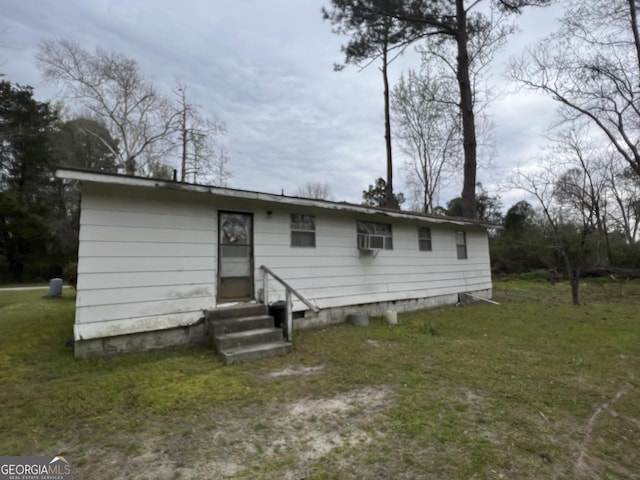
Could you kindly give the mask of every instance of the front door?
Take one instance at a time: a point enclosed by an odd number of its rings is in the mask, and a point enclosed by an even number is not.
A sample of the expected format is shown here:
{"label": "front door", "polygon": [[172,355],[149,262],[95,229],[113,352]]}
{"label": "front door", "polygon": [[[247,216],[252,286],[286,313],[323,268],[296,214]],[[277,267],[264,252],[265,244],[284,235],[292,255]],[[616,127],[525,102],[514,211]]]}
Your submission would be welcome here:
{"label": "front door", "polygon": [[248,213],[229,212],[219,211],[218,275],[218,303],[234,301],[244,301],[253,299],[254,294],[253,287],[253,219],[252,214]]}

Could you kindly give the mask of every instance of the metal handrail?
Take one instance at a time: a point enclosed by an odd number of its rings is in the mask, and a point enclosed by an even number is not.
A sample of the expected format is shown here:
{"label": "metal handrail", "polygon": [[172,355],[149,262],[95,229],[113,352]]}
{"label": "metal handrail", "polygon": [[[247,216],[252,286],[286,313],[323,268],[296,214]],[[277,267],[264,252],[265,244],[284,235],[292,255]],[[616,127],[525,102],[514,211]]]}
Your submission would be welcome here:
{"label": "metal handrail", "polygon": [[285,333],[288,341],[292,342],[292,300],[291,295],[292,293],[309,308],[317,314],[320,310],[320,309],[283,279],[266,266],[263,265],[259,267],[263,272],[263,300],[264,304],[268,305],[268,276],[270,275],[278,282],[285,287],[285,293],[286,297],[285,301],[286,305],[286,331]]}

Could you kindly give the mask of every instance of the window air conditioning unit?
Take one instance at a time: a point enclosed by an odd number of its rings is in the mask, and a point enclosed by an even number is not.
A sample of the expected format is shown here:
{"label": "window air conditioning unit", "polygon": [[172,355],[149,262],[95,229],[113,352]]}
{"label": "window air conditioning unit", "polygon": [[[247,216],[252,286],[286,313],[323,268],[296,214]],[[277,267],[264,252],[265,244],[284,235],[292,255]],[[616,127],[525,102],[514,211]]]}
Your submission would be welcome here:
{"label": "window air conditioning unit", "polygon": [[358,249],[361,250],[371,250],[370,243],[370,237],[367,235],[358,235]]}
{"label": "window air conditioning unit", "polygon": [[376,251],[384,248],[384,237],[377,235],[369,235],[359,234],[358,237],[358,249],[362,251],[367,252]]}

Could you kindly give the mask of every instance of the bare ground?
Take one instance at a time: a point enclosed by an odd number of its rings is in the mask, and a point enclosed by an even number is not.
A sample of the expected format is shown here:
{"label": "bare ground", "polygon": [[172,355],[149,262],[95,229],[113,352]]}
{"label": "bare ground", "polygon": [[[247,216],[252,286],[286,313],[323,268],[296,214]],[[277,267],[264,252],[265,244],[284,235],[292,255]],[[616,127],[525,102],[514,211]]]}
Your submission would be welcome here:
{"label": "bare ground", "polygon": [[[289,480],[308,478],[315,462],[335,450],[369,444],[379,439],[373,425],[376,415],[388,408],[392,401],[393,387],[355,389],[329,398],[309,398],[293,402],[245,406],[229,411],[212,411],[207,419],[195,418],[191,423],[169,428],[167,433],[123,435],[95,442],[93,447],[87,444],[88,437],[100,437],[99,432],[78,432],[76,448],[65,445],[64,450],[83,451],[82,457],[75,459],[77,478],[89,478],[97,480],[120,478],[150,479],[205,478],[233,478],[270,479],[278,471],[278,478]],[[310,375],[321,370],[322,366],[307,368],[289,368],[266,375],[275,378],[294,375]]]}
{"label": "bare ground", "polygon": [[[406,438],[401,441],[390,432],[379,429],[380,419],[393,404],[397,386],[388,385],[383,387],[354,389],[328,398],[308,398],[291,402],[239,405],[234,408],[214,409],[205,417],[182,418],[179,425],[173,424],[140,433],[116,435],[86,430],[77,433],[74,444],[59,445],[61,451],[82,452],[82,456],[74,456],[76,478],[83,479],[266,479],[303,480],[312,478],[324,461],[333,474],[322,478],[408,479],[413,478],[459,478],[458,464],[450,460],[469,454],[459,445],[422,445]],[[467,411],[456,420],[468,423],[470,434],[479,439],[484,439],[505,452],[506,463],[474,473],[470,478],[538,478],[542,471],[546,478],[572,478],[579,479],[618,478],[639,479],[640,475],[630,467],[637,459],[617,460],[600,454],[598,430],[616,423],[623,442],[628,436],[640,435],[640,419],[626,417],[615,410],[617,402],[637,394],[632,384],[624,383],[614,397],[595,407],[586,424],[577,423],[575,417],[550,418],[542,412],[524,414],[522,420],[536,425],[540,438],[550,449],[527,456],[518,451],[518,433],[511,435],[508,428],[485,429],[474,421],[490,401],[480,393],[461,387],[446,393],[452,404],[464,406]],[[292,376],[307,376],[321,373],[324,366],[291,367],[263,374],[266,380]],[[371,451],[380,451],[378,461],[367,459]],[[563,451],[559,458],[549,453]],[[427,472],[422,469],[426,463],[431,466]],[[412,464],[418,457],[422,466]],[[531,462],[545,465],[542,470]],[[449,458],[449,462],[441,463],[440,458]]]}

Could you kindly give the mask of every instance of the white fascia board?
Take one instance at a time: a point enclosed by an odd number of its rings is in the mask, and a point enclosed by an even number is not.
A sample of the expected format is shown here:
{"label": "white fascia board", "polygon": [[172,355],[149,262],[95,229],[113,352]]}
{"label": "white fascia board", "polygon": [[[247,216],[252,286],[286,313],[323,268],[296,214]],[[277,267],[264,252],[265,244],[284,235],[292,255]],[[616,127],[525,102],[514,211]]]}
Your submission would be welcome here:
{"label": "white fascia board", "polygon": [[393,218],[437,224],[447,224],[467,227],[500,228],[496,225],[480,222],[472,222],[462,219],[458,219],[425,215],[417,213],[408,213],[358,205],[354,204],[302,198],[273,194],[202,185],[189,184],[180,182],[115,174],[63,168],[57,168],[55,174],[57,178],[93,183],[107,184],[125,186],[162,189],[211,195],[221,197],[245,199],[279,204],[310,207],[322,209],[372,215],[386,216]]}

